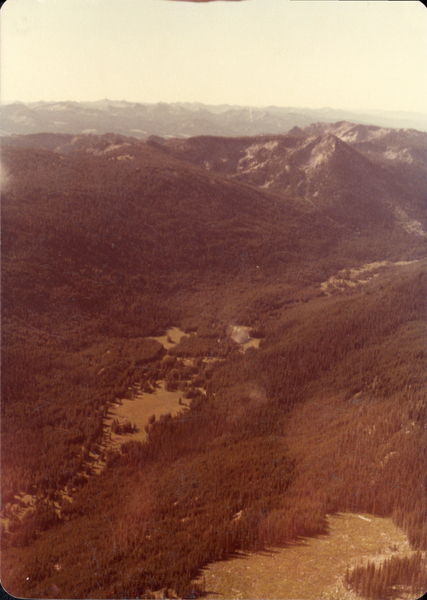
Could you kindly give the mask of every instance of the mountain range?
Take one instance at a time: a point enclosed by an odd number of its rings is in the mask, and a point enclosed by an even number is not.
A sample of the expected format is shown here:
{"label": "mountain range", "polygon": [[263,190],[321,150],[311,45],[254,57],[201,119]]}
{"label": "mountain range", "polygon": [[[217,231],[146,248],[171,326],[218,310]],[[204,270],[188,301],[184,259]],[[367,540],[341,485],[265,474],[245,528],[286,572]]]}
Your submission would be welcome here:
{"label": "mountain range", "polygon": [[383,218],[394,213],[401,225],[424,235],[427,180],[427,134],[413,130],[398,130],[339,122],[335,124],[315,124],[304,128],[294,127],[288,134],[279,136],[258,136],[254,138],[227,138],[198,137],[187,140],[165,140],[162,147],[175,156],[201,166],[207,170],[227,175],[231,179],[248,183],[257,187],[295,198],[307,209],[329,211],[336,219],[340,213],[343,220],[348,222],[352,214],[358,215],[357,220],[372,224],[374,211],[380,211]]}
{"label": "mountain range", "polygon": [[[281,206],[292,207],[305,214],[326,216],[335,223],[359,232],[373,226],[396,226],[422,239],[426,236],[427,133],[409,129],[399,130],[375,126],[358,125],[344,121],[333,124],[321,123],[310,125],[304,128],[294,127],[287,134],[229,138],[210,136],[198,136],[186,139],[151,136],[144,141],[115,134],[96,135],[92,134],[36,134],[24,136],[15,135],[3,138],[3,148],[24,147],[53,152],[55,156],[69,157],[73,160],[105,159],[111,171],[114,161],[120,161],[120,172],[139,173],[137,163],[144,156],[166,161],[164,180],[172,176],[179,180],[184,172],[183,165],[199,167],[206,175],[197,174],[211,183],[213,174],[219,175],[223,186],[239,183],[250,185],[253,191],[268,197],[281,196]],[[180,161],[171,168],[170,159]],[[207,210],[202,203],[199,210]]]}
{"label": "mountain range", "polygon": [[63,133],[86,133],[103,134],[112,132],[144,139],[152,135],[159,135],[169,137],[190,137],[199,135],[234,136],[285,133],[295,126],[304,127],[316,122],[325,122],[332,123],[345,120],[356,123],[396,128],[414,128],[427,132],[427,115],[415,113],[368,111],[346,111],[328,108],[314,109],[270,106],[265,108],[228,105],[206,105],[199,103],[169,103],[145,104],[120,101],[103,100],[94,102],[37,102],[25,104],[20,102],[6,104],[2,107],[0,135],[40,133],[38,132]]}

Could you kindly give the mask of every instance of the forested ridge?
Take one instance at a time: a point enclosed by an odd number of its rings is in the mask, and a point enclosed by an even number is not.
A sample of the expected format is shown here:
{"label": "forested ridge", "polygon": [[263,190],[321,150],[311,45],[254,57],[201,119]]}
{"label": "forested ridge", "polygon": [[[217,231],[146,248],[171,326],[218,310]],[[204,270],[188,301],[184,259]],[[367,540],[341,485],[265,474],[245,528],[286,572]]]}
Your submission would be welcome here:
{"label": "forested ridge", "polygon": [[[425,246],[423,240],[388,223],[361,230],[301,209],[298,203],[183,163],[141,142],[122,147],[123,139],[90,136],[91,154],[82,149],[67,155],[40,148],[6,146],[1,152],[8,179],[2,197],[2,320],[2,496],[9,523],[2,531],[2,582],[10,592],[27,597],[148,597],[162,588],[180,597],[195,597],[204,591],[193,582],[202,566],[241,551],[286,544],[300,537],[327,533],[325,515],[345,510],[389,517],[405,531],[413,549],[426,551],[426,417]],[[133,442],[130,423],[127,443],[118,451],[105,451],[105,468],[95,476],[89,457],[102,451],[105,418],[112,403],[143,390],[152,393],[159,381],[183,394],[181,413],[149,420],[146,442]],[[393,597],[398,585],[418,593],[426,585],[420,574],[424,553],[386,563],[369,588],[367,597]],[[319,284],[340,271],[376,261],[389,261],[368,281],[328,295]],[[231,324],[247,326],[261,343],[243,353],[229,333]],[[372,566],[347,571],[346,584],[366,597]],[[187,335],[167,351],[149,336],[164,334],[169,326],[180,326]],[[20,491],[35,496],[35,508],[20,517],[12,507]]]}

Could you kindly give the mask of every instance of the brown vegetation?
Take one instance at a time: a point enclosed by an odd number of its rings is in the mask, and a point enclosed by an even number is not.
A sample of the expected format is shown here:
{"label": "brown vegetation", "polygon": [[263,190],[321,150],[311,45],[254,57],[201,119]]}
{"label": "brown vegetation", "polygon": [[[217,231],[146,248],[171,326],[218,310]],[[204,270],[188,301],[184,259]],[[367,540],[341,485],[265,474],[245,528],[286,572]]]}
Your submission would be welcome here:
{"label": "brown vegetation", "polygon": [[[425,550],[426,536],[424,476],[426,469],[425,261],[388,267],[363,287],[347,288],[326,297],[319,285],[342,269],[359,267],[366,262],[420,258],[419,239],[380,223],[376,230],[350,231],[318,215],[307,215],[277,197],[180,163],[142,145],[133,151],[134,161],[116,161],[79,152],[66,159],[47,151],[7,147],[3,157],[11,176],[3,202],[2,492],[9,523],[2,540],[2,580],[11,593],[27,597],[143,597],[168,587],[182,597],[193,597],[202,591],[193,583],[203,566],[242,550],[252,551],[327,532],[327,514],[353,510],[391,518],[406,533],[413,549]],[[179,413],[152,416],[155,410],[147,410],[146,441],[136,439],[134,418],[112,424],[117,433],[129,429],[127,444],[105,451],[105,468],[94,478],[92,457],[102,449],[106,419],[117,399],[128,402],[139,393],[158,395],[161,381],[178,402]],[[231,322],[252,328],[260,338],[259,349],[248,348],[244,354],[226,331]],[[386,565],[377,579],[390,590],[397,570],[417,572],[418,562],[409,566]],[[20,491],[34,496],[34,508],[20,521],[12,508]],[[165,335],[172,324],[187,333],[167,348],[149,337]],[[348,573],[348,584],[359,590],[364,575]]]}

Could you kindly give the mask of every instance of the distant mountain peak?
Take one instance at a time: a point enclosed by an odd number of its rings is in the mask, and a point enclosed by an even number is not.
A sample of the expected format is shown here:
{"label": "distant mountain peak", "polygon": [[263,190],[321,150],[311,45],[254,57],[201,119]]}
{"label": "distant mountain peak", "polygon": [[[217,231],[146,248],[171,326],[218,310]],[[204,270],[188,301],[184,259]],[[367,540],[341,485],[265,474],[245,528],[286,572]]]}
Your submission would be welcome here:
{"label": "distant mountain peak", "polygon": [[303,130],[298,126],[294,126],[288,133],[288,135],[297,136],[305,136],[305,134]]}

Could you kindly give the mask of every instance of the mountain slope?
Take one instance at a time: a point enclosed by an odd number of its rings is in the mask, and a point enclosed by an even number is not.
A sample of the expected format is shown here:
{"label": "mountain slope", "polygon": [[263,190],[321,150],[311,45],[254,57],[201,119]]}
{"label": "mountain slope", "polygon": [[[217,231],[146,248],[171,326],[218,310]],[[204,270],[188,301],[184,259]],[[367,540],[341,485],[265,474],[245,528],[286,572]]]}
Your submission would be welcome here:
{"label": "mountain slope", "polygon": [[[11,490],[20,477],[35,486],[42,473],[52,482],[66,477],[52,459],[36,460],[43,445],[38,435],[50,440],[52,426],[62,421],[70,423],[63,431],[64,441],[77,439],[66,404],[74,393],[76,410],[84,408],[87,394],[98,404],[97,379],[73,358],[69,373],[63,357],[106,339],[121,338],[125,355],[128,339],[160,334],[183,317],[196,291],[209,321],[220,309],[211,307],[211,293],[233,307],[237,279],[243,291],[251,288],[253,280],[279,277],[295,278],[306,261],[328,262],[330,251],[341,235],[335,224],[312,218],[254,188],[227,180],[171,158],[139,141],[112,136],[85,136],[54,139],[51,134],[16,140],[1,149],[5,182],[2,198],[2,236],[3,398],[4,422],[15,424],[4,437],[3,458],[9,465]],[[107,382],[101,386],[104,399],[113,395],[115,385],[106,372]],[[99,437],[100,413],[90,423],[87,436]],[[122,369],[125,373],[133,359],[130,348]],[[63,154],[42,147],[62,149]],[[12,450],[18,446],[23,450],[18,454]],[[61,398],[49,403],[45,398]]]}
{"label": "mountain slope", "polygon": [[298,129],[286,135],[228,139],[205,137],[167,141],[159,146],[181,159],[190,161],[207,169],[279,194],[300,199],[300,205],[309,209],[324,211],[330,216],[356,228],[365,227],[374,222],[388,222],[390,227],[397,226],[424,237],[427,223],[426,206],[427,169],[426,164],[427,135],[416,131],[389,130],[346,123],[338,123],[334,125],[320,124],[311,125],[305,131]]}
{"label": "mountain slope", "polygon": [[[3,145],[2,160],[5,183],[2,200],[4,312],[13,314],[17,305],[34,303],[32,319],[51,310],[61,320],[62,311],[107,309],[128,289],[135,305],[128,318],[134,321],[142,318],[136,295],[154,290],[186,289],[198,282],[229,281],[238,276],[271,277],[295,272],[316,263],[319,281],[332,275],[328,262],[336,270],[365,262],[419,258],[424,252],[423,212],[421,198],[409,198],[384,176],[383,169],[331,134],[313,137],[289,136],[274,138],[197,138],[165,144],[147,143],[116,135],[58,136],[47,134],[9,138]],[[399,221],[412,210],[414,227]],[[107,312],[103,319],[107,328],[115,327]],[[271,177],[275,178],[269,189],[261,189]],[[401,175],[401,187],[411,184]]]}
{"label": "mountain slope", "polygon": [[[192,582],[206,563],[227,558],[236,551],[251,551],[327,533],[325,515],[345,510],[392,518],[407,532],[414,547],[425,548],[425,493],[422,483],[425,470],[425,356],[421,329],[425,316],[425,263],[388,269],[366,286],[334,297],[312,297],[309,301],[260,310],[269,324],[266,339],[257,351],[229,354],[225,360],[198,374],[207,378],[206,393],[196,398],[182,415],[152,423],[147,444],[130,443],[110,459],[105,471],[74,492],[74,502],[63,501],[61,521],[40,511],[26,521],[26,533],[17,529],[2,558],[3,579],[10,591],[28,597],[108,597],[149,596],[166,588],[185,598],[202,593]],[[172,369],[184,375],[185,366],[176,361]],[[412,572],[402,578],[405,588],[411,585]],[[162,363],[171,363],[172,353]]]}
{"label": "mountain slope", "polygon": [[[70,259],[75,270],[83,269],[89,256],[92,262],[93,276],[106,264],[100,277],[103,282],[114,272],[131,266],[147,277],[167,276],[178,277],[180,271],[205,273],[211,269],[230,275],[250,267],[263,266],[271,251],[298,252],[300,235],[305,236],[308,246],[313,239],[314,249],[322,254],[321,245],[327,243],[334,225],[304,215],[288,203],[277,204],[272,197],[252,187],[231,181],[185,164],[135,140],[107,136],[102,138],[81,136],[70,140],[59,137],[58,151],[4,146],[2,160],[8,175],[3,204],[5,258],[30,248],[33,256],[58,269],[62,260]],[[24,244],[23,235],[31,235],[31,246]],[[45,146],[55,145],[48,136]],[[23,221],[32,225],[23,231]],[[29,138],[30,145],[34,145],[34,138]]]}
{"label": "mountain slope", "polygon": [[[25,597],[149,597],[167,588],[181,597],[194,597],[202,592],[193,582],[204,565],[242,551],[301,540],[301,536],[327,534],[327,514],[343,510],[366,511],[389,518],[403,528],[413,548],[425,549],[425,375],[425,252],[423,232],[403,228],[392,210],[405,207],[406,197],[394,191],[395,206],[387,198],[386,168],[328,131],[312,135],[296,130],[294,135],[238,139],[199,138],[167,142],[158,138],[147,142],[115,134],[97,135],[40,134],[9,137],[2,146],[2,580],[11,593]],[[143,424],[115,422],[111,412],[122,401],[136,409],[147,395],[162,415]],[[162,392],[175,393],[178,415],[162,414]],[[150,336],[168,336],[170,326],[180,327],[186,335],[163,344]],[[261,187],[266,177],[277,176],[277,189]],[[251,338],[251,348],[238,342],[236,330]],[[301,181],[312,196],[312,204],[297,191]],[[110,443],[120,427],[124,445]],[[410,205],[420,223],[419,199]],[[284,181],[287,165],[296,179]],[[418,575],[414,565],[404,581]]]}

